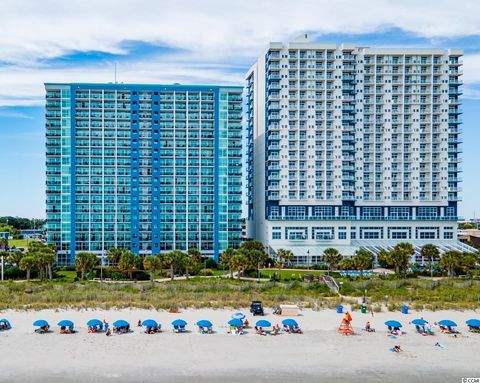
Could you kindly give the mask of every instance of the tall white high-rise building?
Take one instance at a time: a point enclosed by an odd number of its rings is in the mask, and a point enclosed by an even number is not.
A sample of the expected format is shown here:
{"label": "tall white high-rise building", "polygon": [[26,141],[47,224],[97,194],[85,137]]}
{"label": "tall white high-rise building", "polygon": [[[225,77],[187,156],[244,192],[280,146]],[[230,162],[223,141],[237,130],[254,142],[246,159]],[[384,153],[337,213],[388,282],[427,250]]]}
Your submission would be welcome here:
{"label": "tall white high-rise building", "polygon": [[456,239],[457,203],[460,199],[460,111],[462,49],[376,48],[314,43],[306,35],[292,43],[272,43],[247,73],[248,183],[248,236],[262,241],[273,255],[278,248],[291,248],[298,263],[318,262],[326,247],[336,247],[344,256],[352,256],[361,246],[377,253],[380,248],[390,248],[400,241],[412,242],[418,251],[425,243],[436,243],[442,251],[449,249],[470,250]]}

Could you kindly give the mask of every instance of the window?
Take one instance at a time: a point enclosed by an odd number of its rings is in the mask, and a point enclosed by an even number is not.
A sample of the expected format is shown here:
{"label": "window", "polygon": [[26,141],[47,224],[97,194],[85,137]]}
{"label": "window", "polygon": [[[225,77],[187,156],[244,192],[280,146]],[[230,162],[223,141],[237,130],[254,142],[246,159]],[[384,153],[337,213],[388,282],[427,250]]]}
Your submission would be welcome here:
{"label": "window", "polygon": [[438,216],[438,208],[436,207],[421,207],[417,208],[417,217],[422,218],[428,219],[429,218],[434,218]]}
{"label": "window", "polygon": [[360,239],[383,239],[383,228],[381,227],[361,227],[360,230]]}
{"label": "window", "polygon": [[410,217],[410,208],[406,207],[391,207],[390,209],[389,207],[389,212],[390,218],[397,219],[406,219]]}
{"label": "window", "polygon": [[340,239],[347,239],[347,233],[345,232],[339,232],[338,237]]}
{"label": "window", "polygon": [[319,240],[333,240],[334,238],[334,227],[313,227],[312,230],[312,239]]}
{"label": "window", "polygon": [[285,230],[285,235],[286,239],[291,240],[306,240],[307,238],[307,233],[308,229],[305,227],[286,227]]}
{"label": "window", "polygon": [[277,206],[271,206],[270,209],[270,214],[271,218],[278,218],[279,216],[279,207]]}
{"label": "window", "polygon": [[288,206],[287,209],[287,216],[290,218],[300,219],[304,219],[305,217],[305,207],[301,206]]}
{"label": "window", "polygon": [[313,216],[316,217],[329,217],[333,216],[333,208],[330,206],[315,206],[313,210]]}
{"label": "window", "polygon": [[419,239],[436,239],[440,238],[439,232],[439,228],[437,227],[417,227],[416,230],[416,238]]}
{"label": "window", "polygon": [[455,217],[456,215],[456,211],[455,207],[446,207],[445,212],[445,216],[448,217]]}
{"label": "window", "polygon": [[351,227],[350,230],[350,238],[352,239],[356,239],[356,227]]}
{"label": "window", "polygon": [[453,239],[453,232],[447,231],[449,232],[445,231],[444,234],[444,239]]}
{"label": "window", "polygon": [[362,209],[362,217],[364,218],[375,219],[382,218],[383,216],[383,208],[379,207],[365,207],[363,208]]}
{"label": "window", "polygon": [[281,238],[281,232],[275,231],[273,231],[272,234],[272,240],[280,240]]}

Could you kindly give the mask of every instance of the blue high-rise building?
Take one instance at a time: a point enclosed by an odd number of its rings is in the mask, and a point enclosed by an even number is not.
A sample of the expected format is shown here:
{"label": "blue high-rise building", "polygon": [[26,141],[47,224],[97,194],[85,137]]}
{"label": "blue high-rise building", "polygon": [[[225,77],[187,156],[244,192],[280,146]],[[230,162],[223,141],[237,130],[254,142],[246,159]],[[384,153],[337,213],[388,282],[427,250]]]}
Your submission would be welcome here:
{"label": "blue high-rise building", "polygon": [[98,84],[46,84],[46,163],[47,241],[58,246],[58,264],[72,264],[77,251],[90,251],[99,255],[114,247],[129,248],[139,256],[196,247],[205,255],[217,258],[222,250],[239,245],[241,232],[241,189],[242,87],[163,85]]}

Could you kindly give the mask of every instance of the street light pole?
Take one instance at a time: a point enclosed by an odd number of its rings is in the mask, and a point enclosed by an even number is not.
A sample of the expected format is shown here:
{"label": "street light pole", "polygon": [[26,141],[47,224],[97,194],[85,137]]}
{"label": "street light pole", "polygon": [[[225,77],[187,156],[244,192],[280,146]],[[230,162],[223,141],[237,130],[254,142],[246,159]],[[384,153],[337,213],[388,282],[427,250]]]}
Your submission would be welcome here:
{"label": "street light pole", "polygon": [[4,255],[2,255],[1,258],[1,280],[3,283],[4,279]]}
{"label": "street light pole", "polygon": [[310,269],[310,262],[311,264],[310,257],[310,250],[307,250],[307,268]]}
{"label": "street light pole", "polygon": [[103,267],[104,259],[103,261],[104,257],[104,253],[102,250],[101,257],[101,282],[103,282]]}

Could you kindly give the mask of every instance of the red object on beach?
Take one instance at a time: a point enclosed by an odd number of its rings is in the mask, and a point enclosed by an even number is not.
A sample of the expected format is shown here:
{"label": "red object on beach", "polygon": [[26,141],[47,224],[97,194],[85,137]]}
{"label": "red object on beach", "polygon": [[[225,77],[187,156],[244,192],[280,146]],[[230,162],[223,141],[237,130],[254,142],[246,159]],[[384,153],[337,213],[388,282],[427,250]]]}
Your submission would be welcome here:
{"label": "red object on beach", "polygon": [[341,323],[337,331],[343,335],[354,335],[355,333],[349,321],[346,320],[346,318],[344,318]]}

